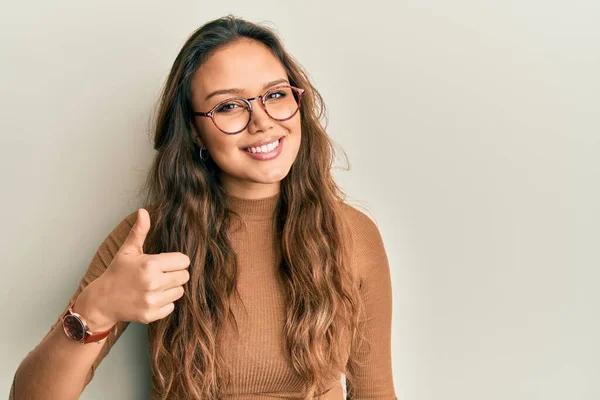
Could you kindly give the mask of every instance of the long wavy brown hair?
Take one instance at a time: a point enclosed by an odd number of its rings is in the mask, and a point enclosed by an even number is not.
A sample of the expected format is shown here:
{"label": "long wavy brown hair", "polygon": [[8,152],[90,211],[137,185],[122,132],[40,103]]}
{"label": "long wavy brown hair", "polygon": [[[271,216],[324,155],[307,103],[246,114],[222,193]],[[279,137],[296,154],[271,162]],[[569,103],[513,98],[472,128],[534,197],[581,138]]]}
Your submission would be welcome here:
{"label": "long wavy brown hair", "polygon": [[305,383],[305,399],[310,399],[321,390],[323,381],[345,374],[347,382],[352,380],[354,367],[353,357],[362,339],[359,324],[363,306],[359,293],[358,279],[351,265],[351,239],[347,223],[343,217],[344,194],[330,175],[336,149],[324,129],[325,104],[306,72],[284,48],[276,33],[270,28],[229,15],[207,23],[191,34],[174,61],[159,101],[153,131],[154,148],[157,152],[145,183],[140,192],[151,217],[152,227],[143,246],[146,253],[181,252],[191,257],[190,280],[184,285],[185,293],[169,316],[149,324],[153,399],[220,399],[230,376],[218,349],[219,334],[227,317],[238,327],[230,307],[230,297],[237,293],[237,258],[228,236],[228,229],[233,213],[227,209],[226,194],[220,183],[219,169],[212,159],[201,160],[193,140],[191,90],[193,76],[203,62],[216,50],[236,40],[247,38],[264,43],[285,67],[291,85],[305,89],[300,113],[302,134],[299,152],[287,176],[282,180],[273,229],[277,230],[282,259],[279,270],[287,294],[286,303],[285,341],[290,363]]}

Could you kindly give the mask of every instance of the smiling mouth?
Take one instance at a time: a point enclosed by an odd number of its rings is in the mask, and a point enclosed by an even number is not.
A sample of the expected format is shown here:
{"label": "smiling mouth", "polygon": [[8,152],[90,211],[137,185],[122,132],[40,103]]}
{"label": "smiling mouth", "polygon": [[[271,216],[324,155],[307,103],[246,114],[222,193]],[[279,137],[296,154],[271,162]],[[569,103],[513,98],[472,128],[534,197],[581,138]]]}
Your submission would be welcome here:
{"label": "smiling mouth", "polygon": [[273,151],[279,147],[281,140],[283,137],[277,139],[270,143],[259,146],[255,146],[244,148],[242,149],[245,151],[249,153],[269,153]]}
{"label": "smiling mouth", "polygon": [[[257,148],[253,147],[249,149],[239,149],[244,152],[251,158],[255,160],[264,161],[272,160],[278,158],[282,151],[284,144],[284,139],[287,137],[285,136],[276,140],[270,144],[261,146],[259,151]],[[266,151],[263,150],[263,146],[267,146]]]}

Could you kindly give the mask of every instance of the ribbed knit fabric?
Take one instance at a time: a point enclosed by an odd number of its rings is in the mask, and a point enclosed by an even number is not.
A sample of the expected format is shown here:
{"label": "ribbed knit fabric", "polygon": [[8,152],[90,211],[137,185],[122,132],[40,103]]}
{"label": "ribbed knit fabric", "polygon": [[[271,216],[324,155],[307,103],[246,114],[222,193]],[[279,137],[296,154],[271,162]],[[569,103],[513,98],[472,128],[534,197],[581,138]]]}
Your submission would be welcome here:
{"label": "ribbed knit fabric", "polygon": [[[238,256],[238,290],[244,305],[234,302],[232,308],[239,326],[239,338],[233,327],[227,325],[221,341],[220,350],[226,359],[231,371],[231,385],[225,389],[227,400],[292,399],[302,398],[302,382],[291,366],[284,350],[283,328],[285,320],[285,293],[282,284],[278,278],[277,269],[281,255],[274,245],[273,218],[279,194],[265,198],[254,200],[228,196],[228,206],[242,217],[243,221],[231,225],[230,234],[233,246]],[[344,203],[344,215],[350,224],[354,245],[352,261],[361,278],[361,294],[365,300],[368,322],[365,326],[364,333],[368,342],[368,350],[359,354],[361,365],[354,381],[348,383],[354,390],[356,399],[395,400],[391,361],[391,333],[392,299],[390,274],[388,260],[380,233],[374,222],[366,214]],[[119,223],[99,247],[71,300],[75,299],[86,286],[104,272],[128,234],[136,219],[135,211]],[[88,376],[86,386],[93,377],[95,371],[127,326],[129,322],[120,322],[116,335],[111,333],[104,345]],[[343,399],[343,394],[340,371],[339,378],[328,383],[315,398],[324,400]]]}

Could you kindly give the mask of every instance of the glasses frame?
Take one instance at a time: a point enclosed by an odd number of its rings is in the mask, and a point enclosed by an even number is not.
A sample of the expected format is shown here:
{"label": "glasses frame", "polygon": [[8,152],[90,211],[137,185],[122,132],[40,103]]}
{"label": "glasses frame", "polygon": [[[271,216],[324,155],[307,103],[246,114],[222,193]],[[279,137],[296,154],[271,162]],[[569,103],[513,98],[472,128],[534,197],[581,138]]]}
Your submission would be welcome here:
{"label": "glasses frame", "polygon": [[[253,109],[251,101],[256,99],[260,99],[259,103],[261,107],[270,118],[277,121],[285,121],[290,119],[296,115],[299,110],[301,105],[302,95],[306,90],[289,85],[279,85],[265,91],[263,94],[251,98],[237,97],[229,98],[219,102],[210,110],[206,112],[201,112],[193,111],[193,115],[204,117],[210,117],[215,127],[225,134],[232,135],[237,134],[245,130],[252,120]],[[233,133],[222,130],[217,124],[214,119],[214,113],[220,106],[234,100],[240,100],[246,103],[250,114],[246,125],[241,129]],[[296,93],[298,106],[295,112],[289,117],[282,119],[275,118],[269,114],[266,108],[264,96],[270,92],[282,88],[289,88]]]}

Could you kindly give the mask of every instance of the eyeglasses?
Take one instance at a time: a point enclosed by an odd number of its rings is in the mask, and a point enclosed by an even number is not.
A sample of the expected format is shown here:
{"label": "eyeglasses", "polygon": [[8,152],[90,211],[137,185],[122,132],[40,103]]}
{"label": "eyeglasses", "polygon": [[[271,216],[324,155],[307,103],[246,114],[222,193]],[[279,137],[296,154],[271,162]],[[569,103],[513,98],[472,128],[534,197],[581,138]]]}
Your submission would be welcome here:
{"label": "eyeglasses", "polygon": [[242,132],[250,123],[253,111],[251,101],[258,98],[260,100],[259,104],[269,117],[277,121],[283,121],[291,119],[298,111],[300,107],[302,94],[304,94],[304,89],[286,85],[284,86],[278,86],[270,89],[263,94],[252,98],[245,98],[239,97],[227,99],[220,102],[207,112],[201,112],[193,111],[194,115],[205,117],[210,117],[217,128],[225,134],[236,134]]}

